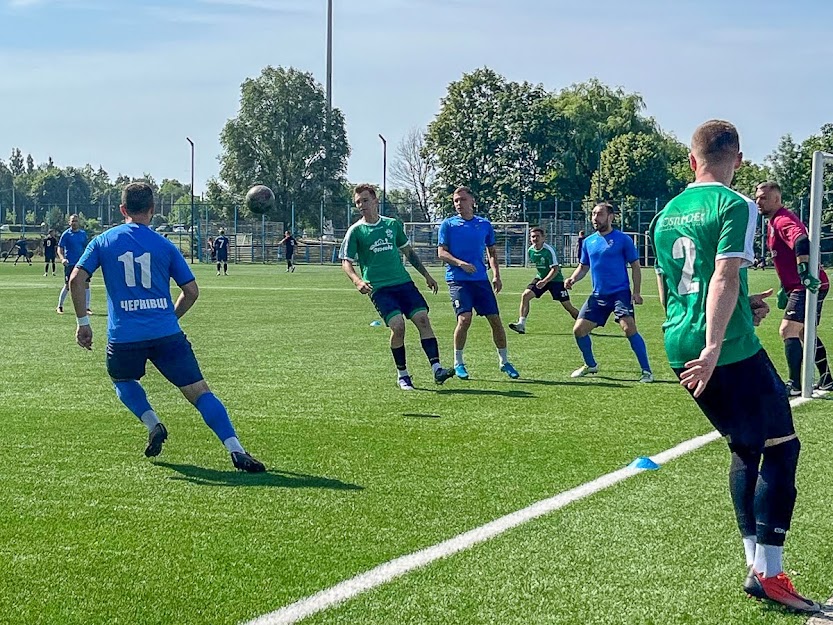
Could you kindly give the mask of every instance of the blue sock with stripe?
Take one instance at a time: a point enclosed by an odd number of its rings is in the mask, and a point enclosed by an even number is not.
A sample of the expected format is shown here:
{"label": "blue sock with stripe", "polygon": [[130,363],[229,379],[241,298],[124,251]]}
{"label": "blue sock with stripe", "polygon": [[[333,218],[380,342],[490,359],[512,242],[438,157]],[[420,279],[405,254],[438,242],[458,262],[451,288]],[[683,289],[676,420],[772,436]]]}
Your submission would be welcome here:
{"label": "blue sock with stripe", "polygon": [[140,420],[145,413],[152,410],[147,398],[145,391],[141,385],[137,380],[124,380],[113,382],[117,396],[122,403]]}
{"label": "blue sock with stripe", "polygon": [[587,335],[582,337],[576,337],[576,342],[583,356],[585,364],[590,367],[593,367],[597,366],[592,350],[592,342],[590,336]]}
{"label": "blue sock with stripe", "polygon": [[212,393],[208,392],[201,395],[195,403],[195,406],[208,426],[224,444],[228,438],[236,438],[236,433],[223,403]]}
{"label": "blue sock with stripe", "polygon": [[642,370],[647,371],[651,370],[648,358],[646,345],[643,338],[638,332],[628,338],[632,349],[636,355],[639,363]]}

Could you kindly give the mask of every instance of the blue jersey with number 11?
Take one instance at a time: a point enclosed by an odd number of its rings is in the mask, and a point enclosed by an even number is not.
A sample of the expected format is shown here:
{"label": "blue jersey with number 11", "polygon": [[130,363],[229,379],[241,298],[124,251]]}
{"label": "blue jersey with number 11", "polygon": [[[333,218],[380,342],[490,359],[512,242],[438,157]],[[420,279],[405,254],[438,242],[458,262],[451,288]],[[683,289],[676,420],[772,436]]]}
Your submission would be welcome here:
{"label": "blue jersey with number 11", "polygon": [[106,288],[108,304],[108,340],[114,343],[138,342],[172,335],[181,332],[170,293],[171,278],[181,287],[195,279],[187,263],[177,248],[169,241],[146,226],[130,223],[115,227],[96,237],[87,247],[78,264],[91,274],[101,266]]}

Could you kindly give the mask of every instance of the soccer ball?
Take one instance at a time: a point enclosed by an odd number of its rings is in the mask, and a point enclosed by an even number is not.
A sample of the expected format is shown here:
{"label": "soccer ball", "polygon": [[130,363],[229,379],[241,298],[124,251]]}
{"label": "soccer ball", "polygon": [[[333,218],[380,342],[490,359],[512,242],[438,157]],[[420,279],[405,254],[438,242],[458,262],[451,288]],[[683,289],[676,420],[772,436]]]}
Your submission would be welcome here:
{"label": "soccer ball", "polygon": [[275,204],[275,197],[273,191],[268,187],[264,185],[254,185],[247,193],[245,199],[245,204],[247,208],[251,213],[260,215],[268,212],[274,208]]}

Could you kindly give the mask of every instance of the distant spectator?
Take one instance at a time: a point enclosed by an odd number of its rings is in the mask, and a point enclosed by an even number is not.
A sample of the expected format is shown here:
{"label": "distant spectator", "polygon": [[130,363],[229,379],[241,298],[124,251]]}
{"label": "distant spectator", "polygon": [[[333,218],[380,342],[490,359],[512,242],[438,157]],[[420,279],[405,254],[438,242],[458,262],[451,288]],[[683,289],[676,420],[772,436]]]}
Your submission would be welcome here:
{"label": "distant spectator", "polygon": [[579,230],[578,237],[576,247],[576,254],[577,262],[579,262],[581,258],[585,236],[585,230]]}

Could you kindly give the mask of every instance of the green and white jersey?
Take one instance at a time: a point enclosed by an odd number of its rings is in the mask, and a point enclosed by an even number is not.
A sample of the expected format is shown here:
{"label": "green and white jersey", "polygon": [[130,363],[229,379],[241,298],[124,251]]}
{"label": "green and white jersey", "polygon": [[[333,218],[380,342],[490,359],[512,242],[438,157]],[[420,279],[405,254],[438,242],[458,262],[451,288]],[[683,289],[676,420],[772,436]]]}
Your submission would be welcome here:
{"label": "green and white jersey", "polygon": [[[528,249],[528,257],[530,262],[536,267],[538,278],[542,279],[546,277],[551,267],[559,265],[555,250],[549,244],[544,243],[542,248],[538,251],[533,244]],[[561,270],[559,270],[551,282],[563,282],[564,280]]]}
{"label": "green and white jersey", "polygon": [[368,283],[375,289],[402,284],[412,281],[405,267],[400,250],[410,244],[402,223],[392,218],[381,216],[375,224],[368,224],[362,219],[351,226],[347,231],[340,250],[340,259],[359,263],[363,280]]}
{"label": "green and white jersey", "polygon": [[706,344],[706,302],[710,281],[715,271],[717,259],[743,258],[738,301],[727,328],[717,366],[734,363],[752,356],[762,348],[755,333],[752,314],[748,298],[747,268],[753,262],[753,243],[757,218],[757,207],[752,200],[719,183],[694,183],[667,204],[651,223],[650,234],[656,257],[656,272],[661,275],[665,287],[667,320],[663,325],[666,352],[672,367],[683,367],[687,361],[697,358]]}

